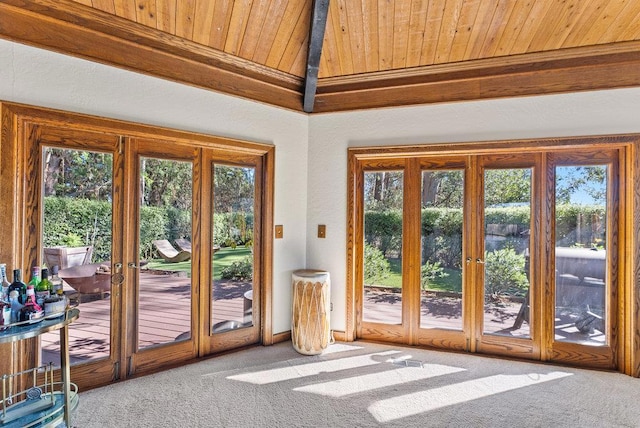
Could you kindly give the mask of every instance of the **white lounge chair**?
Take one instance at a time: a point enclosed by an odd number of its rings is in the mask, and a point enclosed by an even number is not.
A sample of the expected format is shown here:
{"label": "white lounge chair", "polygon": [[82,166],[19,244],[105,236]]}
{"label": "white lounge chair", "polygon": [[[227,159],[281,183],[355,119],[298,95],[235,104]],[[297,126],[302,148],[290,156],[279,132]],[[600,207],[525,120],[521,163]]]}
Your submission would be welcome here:
{"label": "white lounge chair", "polygon": [[153,243],[157,250],[159,255],[163,258],[165,262],[174,263],[186,261],[191,258],[191,251],[183,250],[177,251],[171,244],[168,240],[155,240],[151,242]]}

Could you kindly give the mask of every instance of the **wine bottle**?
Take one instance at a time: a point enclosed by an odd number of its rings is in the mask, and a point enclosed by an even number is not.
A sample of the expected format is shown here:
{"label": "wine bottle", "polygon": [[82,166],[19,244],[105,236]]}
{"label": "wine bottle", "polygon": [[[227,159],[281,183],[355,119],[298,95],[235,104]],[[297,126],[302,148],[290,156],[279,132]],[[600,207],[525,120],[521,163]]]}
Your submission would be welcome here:
{"label": "wine bottle", "polygon": [[24,304],[26,297],[26,284],[22,280],[22,275],[20,269],[13,269],[13,281],[9,287],[9,296],[13,291],[17,292],[18,303]]}
{"label": "wine bottle", "polygon": [[32,285],[27,285],[26,297],[27,295],[26,301],[24,305],[20,310],[19,315],[19,321],[23,322],[28,321],[35,321],[40,319],[44,317],[44,312],[41,306],[37,304],[35,297],[35,291]]}
{"label": "wine bottle", "polygon": [[35,287],[36,297],[36,302],[43,307],[45,299],[50,296],[50,290],[52,285],[49,279],[49,272],[47,268],[43,268],[41,271],[42,278],[39,284]]}

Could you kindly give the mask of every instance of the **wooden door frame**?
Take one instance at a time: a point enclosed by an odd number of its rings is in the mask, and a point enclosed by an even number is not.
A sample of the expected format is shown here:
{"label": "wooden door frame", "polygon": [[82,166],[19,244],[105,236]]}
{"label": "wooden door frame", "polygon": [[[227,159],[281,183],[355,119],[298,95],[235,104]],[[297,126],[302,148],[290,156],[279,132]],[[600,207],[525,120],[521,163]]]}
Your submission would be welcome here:
{"label": "wooden door frame", "polygon": [[[138,319],[138,309],[140,288],[139,273],[139,248],[140,206],[137,202],[140,196],[140,157],[192,163],[192,207],[191,212],[192,236],[198,236],[199,222],[201,214],[200,183],[199,172],[202,167],[200,163],[200,149],[155,138],[136,138],[123,138],[126,163],[125,176],[128,180],[124,190],[127,210],[124,215],[125,221],[125,236],[134,237],[124,247],[122,263],[125,277],[123,294],[126,324],[121,339],[123,345],[128,377],[141,372],[149,372],[173,364],[177,361],[186,361],[197,357],[199,308],[200,284],[197,272],[201,262],[201,251],[191,251],[191,312],[190,339],[181,341],[164,343],[156,347],[138,349],[138,331],[135,324]],[[136,264],[136,268],[129,267],[129,263]],[[198,249],[197,242],[194,242],[194,249]],[[170,356],[170,360],[165,360],[164,355]]]}
{"label": "wooden door frame", "polygon": [[[362,286],[354,286],[355,295],[358,337],[367,336],[371,339],[378,339],[393,342],[402,343],[405,335],[413,338],[413,333],[409,330],[410,320],[408,316],[407,306],[410,302],[409,298],[415,293],[412,289],[416,285],[404,284],[405,278],[403,278],[402,303],[402,318],[400,324],[385,324],[363,320],[364,313],[363,309],[364,299],[364,291]],[[393,158],[391,159],[377,159],[359,163],[358,181],[363,183],[365,172],[386,172],[403,171],[403,188],[409,180],[405,171],[409,162],[405,159]],[[358,284],[362,285],[363,271],[364,249],[363,245],[356,245],[355,249],[357,258],[361,261],[358,266],[355,266],[356,274],[353,278],[359,278]],[[364,199],[361,193],[357,197],[357,210],[363,223]],[[356,242],[364,242],[364,232],[362,227],[358,227],[358,237]],[[403,257],[402,264],[403,273],[410,265],[410,261]],[[403,242],[408,237],[403,215]],[[413,209],[404,205],[403,209]],[[403,205],[408,199],[403,198]]]}
{"label": "wooden door frame", "polygon": [[[0,101],[1,132],[0,137],[0,194],[4,202],[0,206],[0,217],[12,220],[0,222],[3,239],[0,249],[0,259],[11,267],[26,269],[34,265],[40,265],[41,246],[39,242],[40,225],[25,214],[33,207],[32,199],[36,197],[33,190],[38,178],[27,175],[29,170],[28,161],[30,142],[35,137],[32,133],[35,126],[119,136],[122,142],[128,138],[148,138],[162,141],[168,145],[182,145],[196,150],[207,149],[231,150],[236,153],[247,153],[258,154],[263,157],[264,190],[260,196],[264,212],[261,237],[262,263],[261,335],[260,342],[264,345],[274,344],[272,313],[273,271],[273,227],[275,172],[274,165],[275,147],[270,145],[171,129],[118,120]],[[35,366],[38,357],[36,340],[0,345],[0,371],[5,372],[14,372]],[[126,363],[113,368],[113,379],[123,378],[126,374]],[[123,258],[122,249],[114,248],[114,257]],[[121,237],[124,231],[121,226],[114,228],[114,233]],[[114,224],[123,225],[124,219],[114,219]],[[124,150],[119,146],[116,151],[119,157]],[[124,171],[118,171],[122,176],[124,181]],[[125,361],[122,350],[121,361]],[[90,387],[101,386],[93,383]]]}
{"label": "wooden door frame", "polygon": [[[202,207],[200,219],[201,242],[206,249],[203,253],[211,259],[213,246],[212,237],[213,199],[209,196],[213,194],[213,182],[212,165],[219,165],[242,167],[251,167],[255,169],[254,234],[254,252],[253,257],[258,266],[254,268],[252,310],[256,323],[253,327],[234,330],[217,334],[212,334],[213,325],[211,323],[212,299],[201,299],[201,313],[207,315],[200,326],[200,355],[223,351],[235,347],[255,343],[264,327],[262,323],[266,321],[265,305],[271,305],[271,300],[262,286],[265,275],[270,275],[270,262],[264,257],[272,251],[265,247],[265,234],[272,229],[269,225],[272,221],[272,203],[265,197],[270,192],[264,191],[273,181],[273,152],[258,153],[240,152],[218,149],[202,150],[203,181],[201,191],[203,195],[210,195],[201,199],[211,202]],[[204,263],[200,271],[203,295],[212,297],[212,265]],[[207,259],[203,254],[203,261]]]}
{"label": "wooden door frame", "polygon": [[[41,238],[43,229],[43,201],[41,189],[43,167],[42,162],[43,147],[47,147],[71,150],[89,150],[112,155],[113,169],[112,188],[122,187],[124,178],[122,160],[122,154],[119,150],[120,137],[116,134],[86,129],[69,129],[59,124],[29,122],[26,127],[28,138],[25,142],[25,155],[24,162],[25,174],[31,178],[24,187],[25,191],[25,213],[29,223],[24,230],[30,232],[28,245],[36,251],[30,265],[42,265],[41,255],[43,250]],[[71,375],[80,380],[79,385],[84,386],[82,379],[90,378],[97,383],[107,383],[118,378],[118,372],[112,368],[121,360],[122,348],[119,339],[121,332],[122,296],[117,291],[110,305],[110,324],[109,357],[71,367]],[[117,213],[122,212],[123,198],[113,198],[112,209],[114,216],[111,227],[112,241],[112,257],[115,261],[122,253],[122,224],[115,221]],[[91,146],[87,145],[85,141],[91,141]]]}
{"label": "wooden door frame", "polygon": [[[450,330],[434,328],[423,329],[418,325],[413,343],[422,346],[460,351],[468,351],[473,344],[467,339],[472,329],[471,317],[462,315],[462,321],[461,330]],[[465,189],[471,185],[472,181],[469,175],[472,169],[469,165],[469,155],[458,155],[456,156],[446,156],[431,158],[421,158],[416,160],[419,164],[420,175],[427,170],[432,171],[445,170],[449,171],[454,170],[462,171],[464,177],[463,182]],[[468,270],[465,260],[470,251],[470,242],[465,237],[464,233],[472,227],[468,214],[470,207],[469,199],[465,197],[463,201],[463,232],[461,249],[462,249],[461,257],[463,285],[462,294],[465,298],[462,303],[464,315],[470,302],[474,302],[471,281],[466,281]],[[420,207],[418,206],[417,218],[411,222],[420,226],[414,233],[414,239],[421,240],[421,219]],[[421,266],[420,253],[414,262],[417,266]],[[468,191],[464,191],[464,195],[468,195]],[[418,242],[419,247],[421,250],[421,242]],[[432,334],[437,331],[436,335]],[[471,307],[475,306],[471,303]]]}
{"label": "wooden door frame", "polygon": [[[606,217],[607,266],[606,270],[605,291],[608,318],[605,322],[607,337],[613,342],[607,346],[591,346],[568,342],[555,341],[552,333],[553,325],[547,327],[546,354],[544,358],[550,361],[562,362],[606,369],[617,369],[625,364],[621,354],[625,337],[624,318],[619,315],[624,312],[623,303],[625,291],[624,272],[620,265],[625,257],[623,240],[626,235],[625,226],[625,217],[629,214],[624,212],[621,191],[625,184],[624,167],[624,148],[604,148],[596,152],[586,150],[570,153],[564,152],[548,153],[546,157],[546,177],[547,199],[554,201],[547,209],[545,222],[549,225],[555,224],[555,166],[572,166],[609,164],[608,176]],[[555,285],[556,281],[555,272],[548,271],[546,281],[546,296],[545,309],[549,314],[556,312]],[[545,263],[550,266],[554,263],[556,234],[555,227],[547,227],[547,235],[545,239],[548,243]],[[586,362],[576,356],[585,353],[592,357]],[[616,336],[610,339],[608,332],[613,332]],[[608,268],[615,265],[615,269]]]}
{"label": "wooden door frame", "polygon": [[[343,338],[349,341],[363,338],[358,329],[358,313],[362,307],[357,298],[357,277],[361,275],[362,253],[358,248],[363,239],[361,230],[362,214],[358,209],[363,184],[362,163],[371,160],[382,161],[392,159],[399,160],[414,157],[441,157],[445,156],[511,153],[532,153],[544,151],[580,150],[586,147],[608,149],[617,148],[620,152],[620,173],[626,177],[620,188],[620,208],[621,212],[619,260],[619,281],[618,371],[640,378],[640,320],[637,316],[640,311],[640,293],[637,289],[640,284],[640,160],[638,156],[640,144],[640,134],[613,135],[494,141],[421,145],[348,148],[347,215],[346,327]],[[540,242],[540,251],[550,252],[549,242]],[[539,192],[545,195],[548,190],[544,184]],[[541,257],[537,269],[541,268],[543,261]],[[541,355],[542,360],[548,359],[546,355]]]}
{"label": "wooden door frame", "polygon": [[[544,296],[540,280],[540,270],[541,266],[538,261],[542,258],[541,245],[541,220],[542,197],[539,174],[544,175],[542,168],[542,153],[529,153],[525,154],[511,153],[476,155],[477,163],[472,169],[476,174],[474,180],[476,196],[484,195],[484,171],[497,169],[530,168],[532,175],[531,183],[530,232],[529,248],[530,252],[529,290],[530,308],[536,308],[542,304]],[[528,359],[540,359],[540,345],[542,338],[542,323],[541,313],[530,309],[529,316],[530,338],[523,338],[484,334],[483,323],[479,320],[484,318],[484,279],[486,263],[476,265],[475,274],[475,313],[473,318],[477,323],[474,333],[472,350],[479,352],[497,355],[515,356]],[[475,201],[477,209],[471,210],[477,236],[483,238],[477,240],[477,248],[471,258],[484,258],[485,249],[484,240],[485,207],[482,201]]]}

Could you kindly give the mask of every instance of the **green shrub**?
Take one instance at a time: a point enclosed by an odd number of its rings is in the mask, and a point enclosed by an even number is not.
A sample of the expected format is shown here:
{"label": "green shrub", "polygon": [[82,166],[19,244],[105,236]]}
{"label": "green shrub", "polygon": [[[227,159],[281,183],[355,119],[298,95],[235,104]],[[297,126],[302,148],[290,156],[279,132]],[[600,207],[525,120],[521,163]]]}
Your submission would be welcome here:
{"label": "green shrub", "polygon": [[111,234],[112,226],[111,207],[110,203],[84,199],[49,197],[44,197],[44,247],[63,246],[79,246],[94,245],[93,259],[101,261],[111,259]]}
{"label": "green shrub", "polygon": [[437,278],[442,278],[450,275],[444,271],[439,262],[432,263],[427,260],[421,267],[421,281],[422,289],[426,291],[428,288],[429,282]]}
{"label": "green shrub", "polygon": [[237,244],[246,245],[246,243],[253,240],[253,223],[254,221],[253,214],[247,213],[215,213],[213,216],[213,241],[214,245],[223,246],[230,246],[231,240]]}
{"label": "green shrub", "polygon": [[463,214],[461,209],[439,208],[427,208],[422,210],[422,234],[423,238],[422,253],[422,260],[438,263],[443,267],[456,269],[461,267]]}
{"label": "green shrub", "polygon": [[606,232],[602,222],[606,215],[606,210],[604,206],[590,205],[558,204],[555,211],[556,219],[556,241],[559,246],[580,246],[589,248],[595,244],[606,247]]}
{"label": "green shrub", "polygon": [[241,260],[233,262],[232,264],[222,269],[221,274],[222,279],[240,280],[251,280],[253,273],[253,259],[250,255]]}
{"label": "green shrub", "polygon": [[145,259],[158,258],[155,253],[155,249],[152,243],[153,240],[162,239],[176,239],[174,237],[167,235],[168,216],[166,212],[163,208],[146,206],[141,208],[140,213],[140,258]]}
{"label": "green shrub", "polygon": [[501,295],[523,295],[529,285],[525,269],[525,256],[516,253],[514,249],[510,248],[505,248],[485,253],[485,295],[494,298]]}
{"label": "green shrub", "polygon": [[391,273],[389,261],[384,256],[381,250],[380,250],[374,246],[365,243],[364,250],[364,285],[372,285],[388,277]]}
{"label": "green shrub", "polygon": [[166,217],[167,221],[166,226],[167,235],[174,239],[181,238],[191,239],[192,230],[191,223],[191,218],[192,214],[190,210],[185,210],[172,207],[166,208]]}
{"label": "green shrub", "polygon": [[526,205],[521,206],[503,207],[489,207],[485,209],[485,224],[504,224],[517,225],[517,231],[513,232],[517,234],[530,229],[530,207]]}
{"label": "green shrub", "polygon": [[401,248],[402,228],[402,213],[398,210],[387,210],[385,211],[368,211],[365,215],[365,222],[364,226],[365,240],[374,245],[386,256],[391,252],[399,252]]}

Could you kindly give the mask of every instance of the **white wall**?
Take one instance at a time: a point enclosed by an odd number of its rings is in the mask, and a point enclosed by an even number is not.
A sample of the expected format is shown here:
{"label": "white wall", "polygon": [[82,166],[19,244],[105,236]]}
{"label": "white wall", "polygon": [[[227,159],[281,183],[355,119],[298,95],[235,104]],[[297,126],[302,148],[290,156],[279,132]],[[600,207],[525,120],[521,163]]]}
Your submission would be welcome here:
{"label": "white wall", "polygon": [[[343,332],[346,327],[345,311],[346,285],[346,219],[347,147],[497,140],[624,133],[640,133],[640,88],[569,94],[496,100],[316,115],[311,116],[309,123],[309,180],[307,224],[307,266],[327,270],[331,273],[332,300],[334,307],[331,317],[332,328]],[[318,239],[316,231],[318,223],[327,225],[327,239]]]}
{"label": "white wall", "polygon": [[[5,41],[0,39],[0,100],[11,101],[204,133],[272,144],[276,146],[275,224],[284,224],[284,239],[274,241],[274,333],[290,329],[290,276],[292,271],[303,267],[325,269],[331,273],[333,311],[331,315],[333,330],[345,330],[346,215],[347,147],[412,144],[622,133],[640,133],[640,89],[629,89],[388,109],[307,116],[257,103],[207,91]],[[317,224],[327,224],[327,237],[323,240],[316,237]]]}
{"label": "white wall", "polygon": [[23,45],[0,40],[0,100],[16,102],[203,133],[276,145],[275,223],[284,225],[284,239],[274,241],[274,302],[273,307],[274,333],[290,330],[291,284],[291,271],[305,266],[307,186],[306,173],[308,134],[308,119],[306,115],[134,73]]}

